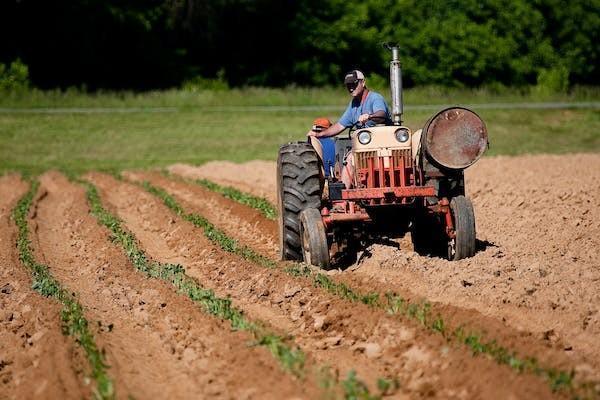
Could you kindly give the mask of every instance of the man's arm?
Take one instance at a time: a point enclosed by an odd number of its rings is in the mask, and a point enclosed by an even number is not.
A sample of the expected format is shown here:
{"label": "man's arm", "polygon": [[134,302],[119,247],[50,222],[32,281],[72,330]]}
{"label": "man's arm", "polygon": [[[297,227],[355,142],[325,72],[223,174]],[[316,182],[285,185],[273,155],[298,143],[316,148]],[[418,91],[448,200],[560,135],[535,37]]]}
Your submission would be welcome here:
{"label": "man's arm", "polygon": [[307,136],[313,136],[319,138],[330,137],[335,136],[342,132],[342,131],[346,129],[346,127],[341,124],[342,123],[337,122],[330,127],[320,132],[310,131],[307,134]]}
{"label": "man's arm", "polygon": [[363,124],[368,120],[372,120],[376,123],[384,123],[386,119],[386,112],[383,110],[379,110],[377,111],[376,111],[371,114],[363,114],[359,116],[359,121],[362,125]]}

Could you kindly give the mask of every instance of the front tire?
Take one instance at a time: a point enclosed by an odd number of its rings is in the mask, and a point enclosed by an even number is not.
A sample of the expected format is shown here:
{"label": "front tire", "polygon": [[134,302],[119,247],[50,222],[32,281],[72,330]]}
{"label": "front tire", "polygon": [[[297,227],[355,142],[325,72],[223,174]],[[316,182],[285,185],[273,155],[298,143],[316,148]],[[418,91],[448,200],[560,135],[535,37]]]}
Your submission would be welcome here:
{"label": "front tire", "polygon": [[300,213],[307,208],[319,209],[321,205],[321,197],[324,181],[321,171],[320,161],[314,148],[308,142],[297,142],[284,145],[279,150],[277,169],[280,253],[281,260],[295,260],[299,261],[303,260],[300,230]]}
{"label": "front tire", "polygon": [[300,214],[300,229],[302,241],[302,250],[304,261],[312,265],[320,267],[324,269],[329,269],[330,263],[329,247],[325,230],[319,210],[312,208],[304,209]]}
{"label": "front tire", "polygon": [[448,259],[452,261],[472,257],[476,251],[476,235],[475,218],[472,204],[469,199],[462,195],[454,197],[451,201],[450,207],[455,230],[455,238],[448,240]]}

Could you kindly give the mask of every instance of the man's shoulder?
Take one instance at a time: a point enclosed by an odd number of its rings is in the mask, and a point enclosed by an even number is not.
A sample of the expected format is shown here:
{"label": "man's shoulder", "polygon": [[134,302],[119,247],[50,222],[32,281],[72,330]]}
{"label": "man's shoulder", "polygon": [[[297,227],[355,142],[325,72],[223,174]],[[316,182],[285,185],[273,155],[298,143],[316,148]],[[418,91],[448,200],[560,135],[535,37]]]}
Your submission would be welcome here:
{"label": "man's shoulder", "polygon": [[370,94],[371,100],[384,100],[384,98],[380,93],[372,91],[370,91]]}

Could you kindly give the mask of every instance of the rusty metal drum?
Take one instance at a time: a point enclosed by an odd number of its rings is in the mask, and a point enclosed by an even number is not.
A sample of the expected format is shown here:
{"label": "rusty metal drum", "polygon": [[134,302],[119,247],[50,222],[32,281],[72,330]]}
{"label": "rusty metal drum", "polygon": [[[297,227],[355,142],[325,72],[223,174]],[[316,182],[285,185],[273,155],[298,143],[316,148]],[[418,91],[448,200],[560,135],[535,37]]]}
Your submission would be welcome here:
{"label": "rusty metal drum", "polygon": [[488,148],[488,135],[486,125],[479,116],[469,109],[458,107],[453,107],[442,110],[431,118],[424,127],[422,137],[422,145],[430,159],[441,166],[449,169],[460,170],[467,168],[478,160]]}

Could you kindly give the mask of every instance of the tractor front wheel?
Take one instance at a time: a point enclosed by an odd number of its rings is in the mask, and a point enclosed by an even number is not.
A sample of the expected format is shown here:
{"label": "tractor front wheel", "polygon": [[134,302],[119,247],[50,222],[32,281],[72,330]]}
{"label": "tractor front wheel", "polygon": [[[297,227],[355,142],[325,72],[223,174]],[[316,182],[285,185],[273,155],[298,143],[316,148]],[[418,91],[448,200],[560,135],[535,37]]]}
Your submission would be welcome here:
{"label": "tractor front wheel", "polygon": [[310,208],[318,209],[321,205],[321,196],[324,182],[321,172],[321,165],[317,154],[313,147],[307,142],[296,142],[283,145],[280,149],[278,159],[277,170],[280,256],[282,260],[302,260],[302,252],[300,228],[300,213],[304,210]]}
{"label": "tractor front wheel", "polygon": [[303,257],[305,262],[328,270],[330,263],[329,247],[325,230],[319,210],[314,208],[309,208],[304,210],[300,214],[300,228],[302,244],[302,249]]}
{"label": "tractor front wheel", "polygon": [[464,196],[460,195],[453,198],[450,203],[450,209],[454,225],[455,237],[448,240],[448,260],[458,260],[471,257],[475,254],[476,248],[476,239],[475,218],[472,204],[470,200]]}

